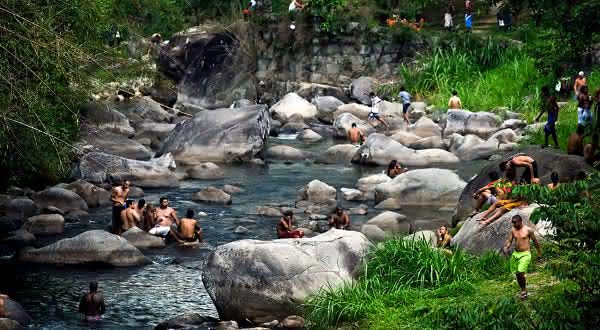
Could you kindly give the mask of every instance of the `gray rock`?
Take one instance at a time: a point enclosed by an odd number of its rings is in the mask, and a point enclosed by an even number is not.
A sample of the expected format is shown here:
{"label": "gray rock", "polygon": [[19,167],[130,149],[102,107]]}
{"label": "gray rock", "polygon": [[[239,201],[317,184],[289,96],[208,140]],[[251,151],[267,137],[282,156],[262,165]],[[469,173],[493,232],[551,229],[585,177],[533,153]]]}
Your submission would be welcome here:
{"label": "gray rock", "polygon": [[65,189],[72,191],[81,197],[86,203],[89,208],[91,208],[110,205],[110,192],[97,186],[83,180],[77,180],[67,185]]}
{"label": "gray rock", "polygon": [[352,98],[358,101],[363,104],[367,105],[371,105],[371,101],[369,97],[369,93],[374,92],[374,84],[372,79],[364,76],[357,79],[353,80],[350,88],[350,93]]}
{"label": "gray rock", "polygon": [[36,238],[33,234],[24,229],[17,229],[19,230],[9,232],[6,238],[0,240],[2,242],[14,246],[21,247],[30,245],[35,242]]}
{"label": "gray rock", "polygon": [[32,199],[39,208],[45,208],[51,206],[57,207],[64,212],[67,212],[75,210],[87,210],[88,208],[86,202],[78,195],[74,192],[66,189],[52,187],[40,192],[35,193],[32,195]]}
{"label": "gray rock", "polygon": [[501,125],[500,129],[504,130],[505,129],[511,129],[515,130],[519,129],[523,129],[527,126],[527,122],[523,120],[517,119],[509,119],[505,121]]}
{"label": "gray rock", "polygon": [[337,196],[337,192],[334,187],[330,186],[325,183],[318,180],[314,180],[309,183],[302,189],[299,192],[298,200],[306,201],[317,204],[327,204],[332,200],[336,200]]}
{"label": "gray rock", "polygon": [[216,204],[229,205],[232,203],[232,199],[230,195],[219,189],[214,187],[206,187],[193,195],[193,200],[211,204]]}
{"label": "gray rock", "polygon": [[392,179],[385,174],[375,174],[360,178],[357,182],[357,186],[358,190],[362,191],[367,200],[373,200],[376,187],[382,183],[390,182]]}
{"label": "gray rock", "polygon": [[282,145],[278,145],[272,147],[267,150],[266,155],[269,159],[284,160],[304,160],[315,157],[311,152],[301,150],[290,146]]}
{"label": "gray rock", "polygon": [[316,106],[318,112],[316,117],[321,121],[325,123],[332,124],[334,119],[333,113],[337,110],[339,106],[343,105],[343,102],[333,96],[320,96],[312,99],[311,103]]}
{"label": "gray rock", "polygon": [[455,133],[450,136],[450,151],[459,157],[460,159],[468,161],[480,159],[488,159],[490,156],[499,151],[499,141],[492,139],[485,141],[475,135],[470,134],[465,136],[460,135]]}
{"label": "gray rock", "polygon": [[139,142],[122,135],[100,130],[94,127],[90,128],[85,126],[80,131],[81,142],[78,144],[90,150],[89,146],[92,146],[91,150],[98,152],[102,152],[119,156],[131,159],[142,160],[149,160],[152,156],[151,151]]}
{"label": "gray rock", "polygon": [[61,210],[53,206],[48,206],[50,207],[46,207],[41,210],[41,214],[45,215],[56,214],[63,216],[64,216],[65,213]]}
{"label": "gray rock", "polygon": [[213,317],[207,316],[202,315],[197,313],[184,313],[172,318],[161,322],[153,329],[158,330],[162,330],[186,328],[196,327],[203,326],[214,326],[219,320]]}
{"label": "gray rock", "polygon": [[288,123],[293,115],[300,115],[305,120],[315,119],[317,115],[317,108],[312,104],[295,93],[290,93],[270,108],[270,112],[274,118],[284,123]]}
{"label": "gray rock", "polygon": [[281,324],[284,328],[289,329],[300,329],[305,327],[306,321],[302,317],[294,315],[290,316],[289,316],[283,320]]}
{"label": "gray rock", "polygon": [[444,142],[441,137],[442,136],[430,136],[432,137],[422,138],[410,144],[408,147],[416,150],[431,149],[446,149],[446,146]]}
{"label": "gray rock", "polygon": [[396,198],[388,198],[378,203],[375,207],[375,209],[393,210],[397,210],[402,209],[402,202],[400,199]]}
{"label": "gray rock", "polygon": [[396,235],[402,233],[407,233],[410,231],[412,222],[404,215],[389,211],[386,211],[382,213],[371,219],[367,223],[367,225],[375,225],[388,234]]}
{"label": "gray rock", "polygon": [[193,165],[205,162],[232,162],[249,161],[261,155],[263,151],[269,132],[269,115],[265,106],[258,105],[249,107],[232,109],[224,109],[200,112],[192,118],[180,123],[166,140],[157,154],[158,156],[171,153],[178,162]]}
{"label": "gray rock", "polygon": [[20,324],[20,323],[16,321],[9,318],[0,318],[0,329],[7,330],[17,329],[21,329],[23,328]]}
{"label": "gray rock", "polygon": [[125,239],[116,235],[111,234],[102,230],[91,230],[78,235],[72,238],[66,238],[47,246],[41,248],[22,251],[18,257],[21,262],[62,265],[104,264],[119,267],[133,266],[146,264],[147,260],[142,253]]}
{"label": "gray rock", "polygon": [[86,120],[92,126],[101,131],[107,131],[126,136],[126,137],[133,136],[134,132],[133,128],[129,123],[129,121],[125,115],[111,108],[112,103],[108,102],[104,103],[98,102],[90,102],[92,103],[84,104],[81,108],[81,114]]}
{"label": "gray rock", "polygon": [[218,166],[216,164],[208,162],[193,166],[186,171],[189,177],[193,179],[208,180],[222,179],[225,175],[224,171]]}
{"label": "gray rock", "polygon": [[423,117],[413,124],[409,125],[408,132],[423,138],[434,136],[441,136],[442,128],[437,124],[427,117]]}
{"label": "gray rock", "polygon": [[160,237],[154,236],[146,232],[135,226],[124,232],[121,236],[124,238],[135,247],[141,250],[150,249],[165,248],[165,241]]}
{"label": "gray rock", "polygon": [[347,188],[341,188],[342,197],[346,200],[349,201],[363,200],[363,194],[360,190]]}
{"label": "gray rock", "polygon": [[333,125],[337,132],[337,137],[342,138],[347,138],[348,132],[352,127],[352,123],[356,123],[358,129],[360,129],[362,133],[366,136],[375,131],[372,126],[363,121],[355,116],[349,113],[343,113],[336,118]]}
{"label": "gray rock", "polygon": [[25,219],[38,213],[38,209],[35,204],[31,199],[23,197],[18,198],[12,199],[5,204],[5,208],[6,216],[12,219]]}
{"label": "gray rock", "polygon": [[176,124],[147,122],[146,121],[138,124],[134,127],[136,128],[135,139],[142,139],[147,138],[151,139],[158,138],[159,141],[164,141],[176,127]]}
{"label": "gray rock", "polygon": [[437,238],[435,232],[429,230],[425,230],[423,231],[419,231],[404,238],[405,241],[411,241],[415,242],[420,241],[424,241],[426,242],[433,248],[437,246]]}
{"label": "gray rock", "polygon": [[381,242],[386,240],[389,236],[386,232],[382,230],[379,226],[371,224],[366,224],[361,227],[361,233],[362,233],[371,241],[375,243]]}
{"label": "gray rock", "polygon": [[358,207],[351,208],[347,211],[351,215],[364,215],[368,214],[368,206],[364,204],[360,204]]}
{"label": "gray rock", "polygon": [[31,233],[35,235],[50,235],[59,234],[63,233],[65,221],[63,217],[59,214],[43,214],[41,215],[33,216],[28,219],[25,225],[26,230]]}
{"label": "gray rock", "polygon": [[422,139],[424,139],[423,138],[417,135],[404,131],[398,131],[393,134],[390,138],[395,141],[405,146],[409,146],[414,143]]}
{"label": "gray rock", "polygon": [[[351,114],[361,120],[366,121],[368,120],[368,116],[371,111],[370,107],[365,105],[354,103],[349,103],[351,104],[346,104],[339,106],[337,110],[334,113],[334,119],[345,113]],[[383,111],[381,114],[383,115]]]}
{"label": "gray rock", "polygon": [[317,141],[322,139],[322,136],[310,129],[305,129],[298,135],[298,139],[306,141]]}
{"label": "gray rock", "polygon": [[486,112],[472,112],[464,110],[449,110],[446,117],[446,124],[444,132],[444,136],[451,136],[454,132],[462,135],[473,134],[485,139],[486,139],[494,133],[499,130],[502,123],[500,117],[492,113]]}
{"label": "gray rock", "polygon": [[515,132],[511,129],[503,129],[493,134],[488,140],[492,140],[493,139],[497,140],[500,144],[513,143],[518,142],[519,138]]}
{"label": "gray rock", "polygon": [[216,307],[221,319],[248,320],[254,323],[270,322],[275,319],[282,319],[299,312],[300,306],[304,300],[324,287],[335,287],[352,280],[356,269],[360,265],[368,250],[369,244],[365,236],[357,232],[332,229],[326,233],[312,238],[297,240],[291,239],[268,241],[245,240],[232,242],[218,247],[208,258],[202,277],[204,285]]}
{"label": "gray rock", "polygon": [[223,191],[231,195],[241,193],[243,193],[245,190],[236,186],[225,184],[222,188]]}
{"label": "gray rock", "polygon": [[243,226],[239,226],[235,228],[234,233],[240,235],[244,235],[249,233],[249,229]]}
{"label": "gray rock", "polygon": [[130,186],[129,197],[132,198],[140,198],[144,196],[144,192],[142,188],[135,186]]}
{"label": "gray rock", "polygon": [[258,215],[270,217],[281,217],[282,213],[279,209],[271,207],[263,206],[259,207],[257,207],[257,211],[256,211]]}
{"label": "gray rock", "polygon": [[135,97],[123,102],[114,102],[109,105],[117,111],[126,115],[134,114],[142,118],[142,119],[157,123],[169,123],[176,116],[164,110],[160,104],[149,97]]}
{"label": "gray rock", "polygon": [[318,155],[317,160],[319,163],[330,164],[350,164],[351,161],[358,148],[358,146],[350,144],[342,144],[330,147],[322,154]]}
{"label": "gray rock", "polygon": [[89,213],[85,211],[81,210],[76,210],[74,211],[69,212],[63,217],[65,218],[65,222],[80,222],[82,223],[87,222],[88,216],[89,218]]}

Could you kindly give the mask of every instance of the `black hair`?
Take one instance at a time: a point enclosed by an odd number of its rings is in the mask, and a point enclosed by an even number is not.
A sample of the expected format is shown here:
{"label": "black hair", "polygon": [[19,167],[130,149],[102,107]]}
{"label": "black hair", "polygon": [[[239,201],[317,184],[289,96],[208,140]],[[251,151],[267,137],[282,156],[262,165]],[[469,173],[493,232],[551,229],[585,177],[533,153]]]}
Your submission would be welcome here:
{"label": "black hair", "polygon": [[400,91],[405,91],[406,90],[404,85],[403,84],[400,88]]}
{"label": "black hair", "polygon": [[442,228],[442,227],[446,229],[447,230],[448,230],[448,226],[444,224],[439,227]]}
{"label": "black hair", "polygon": [[187,210],[186,217],[191,219],[192,218],[194,217],[194,213],[195,213],[193,209],[192,210],[191,208]]}
{"label": "black hair", "polygon": [[579,135],[583,135],[585,132],[585,128],[582,124],[578,124],[576,132]]}
{"label": "black hair", "polygon": [[505,172],[508,165],[508,161],[502,161],[499,165],[499,169],[503,172]]}
{"label": "black hair", "polygon": [[335,209],[336,214],[338,211],[343,211],[343,208],[339,206],[338,205]]}
{"label": "black hair", "polygon": [[516,170],[513,168],[511,168],[511,169],[505,172],[505,177],[510,180],[515,180],[516,176]]}
{"label": "black hair", "polygon": [[357,124],[356,123],[352,123],[351,127],[354,127],[352,128],[357,127]]}
{"label": "black hair", "polygon": [[161,198],[160,196],[159,203],[161,203],[166,200],[167,200],[169,199],[165,196],[162,196]]}
{"label": "black hair", "polygon": [[374,92],[370,92],[369,95],[369,97],[374,97],[376,94]]}
{"label": "black hair", "polygon": [[393,160],[389,163],[387,171],[387,175],[390,176],[390,171],[395,168],[397,164],[397,160]]}
{"label": "black hair", "polygon": [[98,283],[95,281],[91,281],[89,284],[90,293],[91,292],[96,292],[98,289]]}
{"label": "black hair", "polygon": [[551,179],[552,183],[557,184],[559,180],[559,176],[557,172],[552,172],[551,175]]}
{"label": "black hair", "polygon": [[518,215],[513,216],[512,219],[512,220],[521,221],[522,223],[522,219],[523,220],[521,216],[517,214]]}
{"label": "black hair", "polygon": [[548,86],[543,86],[541,90],[541,94],[546,97],[550,96],[550,90]]}
{"label": "black hair", "polygon": [[495,181],[499,179],[500,177],[498,173],[499,172],[494,171],[492,171],[488,173],[488,178],[489,176],[490,181]]}
{"label": "black hair", "polygon": [[455,90],[453,90],[452,93],[452,95],[456,96],[457,94],[458,96],[458,92]]}
{"label": "black hair", "polygon": [[283,216],[289,217],[293,216],[293,211],[291,210],[286,210],[283,214],[285,215]]}
{"label": "black hair", "polygon": [[138,202],[138,206],[139,208],[143,208],[144,207],[146,203],[145,199],[140,199]]}
{"label": "black hair", "polygon": [[128,207],[132,205],[133,205],[134,201],[135,200],[127,199],[125,203],[125,206]]}

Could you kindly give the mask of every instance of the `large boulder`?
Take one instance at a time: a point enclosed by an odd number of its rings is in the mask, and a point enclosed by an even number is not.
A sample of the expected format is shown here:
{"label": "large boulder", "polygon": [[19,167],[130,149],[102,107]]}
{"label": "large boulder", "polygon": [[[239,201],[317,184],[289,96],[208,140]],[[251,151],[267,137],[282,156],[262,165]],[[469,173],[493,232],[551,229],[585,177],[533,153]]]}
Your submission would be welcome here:
{"label": "large boulder", "polygon": [[115,155],[131,159],[142,160],[149,160],[152,156],[151,151],[139,142],[122,135],[100,130],[92,127],[83,126],[80,132],[81,141],[80,143],[85,149],[97,151]]}
{"label": "large boulder", "polygon": [[165,246],[165,241],[160,237],[152,235],[146,232],[135,226],[134,226],[121,235],[124,238],[131,244],[135,247],[141,250],[149,249],[164,248]]}
{"label": "large boulder", "polygon": [[31,217],[27,221],[25,225],[26,230],[31,233],[35,235],[52,235],[59,234],[63,233],[64,229],[65,221],[62,215],[58,214],[43,214]]}
{"label": "large boulder", "polygon": [[267,158],[271,159],[284,160],[303,160],[314,157],[312,156],[314,155],[310,152],[298,149],[290,146],[282,145],[278,145],[272,147],[267,150],[266,154]]}
{"label": "large boulder", "polygon": [[317,204],[327,204],[332,200],[336,200],[337,196],[337,192],[335,188],[325,183],[318,180],[314,180],[309,183],[302,189],[299,192],[298,200],[302,200]]}
{"label": "large boulder", "polygon": [[34,321],[30,316],[19,303],[6,296],[0,294],[0,300],[2,300],[3,306],[1,311],[0,318],[7,318],[16,321],[21,326],[27,326]]}
{"label": "large boulder", "polygon": [[481,159],[487,159],[492,155],[500,151],[500,145],[498,140],[490,138],[489,140],[485,141],[475,135],[471,134],[464,136],[455,133],[450,136],[450,151],[456,155],[462,160],[468,160],[466,161]]}
{"label": "large boulder", "polygon": [[328,124],[332,124],[334,119],[333,113],[337,110],[339,106],[345,104],[337,98],[333,96],[319,96],[312,99],[311,103],[316,106],[318,112],[316,117],[321,121]]}
{"label": "large boulder", "polygon": [[226,30],[217,25],[205,24],[174,34],[166,45],[162,46],[157,60],[158,68],[177,83],[178,91],[177,102],[195,104],[207,109],[226,108],[236,100],[243,99],[255,100],[257,95],[252,71],[255,66],[253,59],[247,53],[237,37],[237,33],[245,34],[246,32],[237,30],[245,28],[241,25],[232,25]]}
{"label": "large boulder", "polygon": [[382,134],[375,133],[368,136],[366,143],[362,147],[358,149],[352,161],[356,163],[369,164],[373,164],[387,166],[392,160],[396,160],[405,166],[424,167],[438,165],[456,165],[460,160],[453,154],[445,150],[439,149],[416,150],[408,148],[401,144]]}
{"label": "large boulder", "polygon": [[192,167],[187,170],[187,174],[188,174],[190,178],[194,179],[205,180],[211,180],[220,179],[224,177],[225,175],[224,171],[218,166],[216,164],[208,162],[209,163],[203,163]]}
{"label": "large boulder", "polygon": [[316,106],[307,101],[295,93],[289,93],[281,100],[271,107],[270,112],[275,119],[285,123],[289,122],[293,115],[300,115],[304,120],[310,120],[316,118],[318,112]]}
{"label": "large boulder", "polygon": [[104,264],[119,267],[142,265],[148,262],[142,253],[124,238],[114,235],[102,230],[91,230],[78,235],[72,238],[66,238],[47,246],[41,248],[22,251],[19,255],[20,262],[46,264],[63,265]]}
{"label": "large boulder", "polygon": [[25,219],[38,213],[38,209],[33,200],[25,197],[19,197],[10,200],[4,204],[6,216],[11,219]]}
{"label": "large boulder", "polygon": [[444,141],[445,140],[442,140],[441,136],[429,136],[431,137],[422,138],[408,145],[409,148],[417,150],[430,149],[446,149],[446,145]]}
{"label": "large boulder", "polygon": [[327,149],[325,152],[318,155],[318,162],[328,164],[349,164],[351,161],[358,147],[358,146],[350,144],[342,144],[338,145],[335,145]]}
{"label": "large boulder", "polygon": [[382,230],[389,235],[397,235],[401,233],[407,233],[411,230],[412,224],[406,216],[390,211],[386,211],[369,220],[366,224],[369,225],[374,225],[378,227]]}
{"label": "large boulder", "polygon": [[231,205],[232,199],[230,195],[219,189],[214,187],[207,187],[202,189],[193,195],[193,200],[211,204]]}
{"label": "large boulder", "polygon": [[378,185],[375,192],[376,201],[382,201],[388,198],[396,198],[405,206],[438,206],[443,207],[450,206],[454,206],[458,199],[466,184],[455,172],[445,169],[430,168],[426,169],[417,169],[406,172],[398,176],[389,182]]}
{"label": "large boulder", "polygon": [[348,134],[348,131],[352,128],[352,124],[355,123],[365,136],[369,135],[370,133],[375,131],[373,127],[357,117],[349,113],[341,113],[335,120],[333,126],[337,131],[337,137],[342,138],[347,138]]}
{"label": "large boulder", "polygon": [[157,139],[160,141],[164,141],[176,127],[176,124],[164,123],[157,123],[145,121],[137,124],[135,127],[136,128],[135,139],[139,140],[147,138],[148,139]]}
{"label": "large boulder", "polygon": [[134,135],[134,128],[130,125],[129,121],[125,115],[111,108],[111,103],[107,102],[106,103],[96,102],[91,102],[86,104],[82,105],[80,113],[84,119],[87,125],[95,128],[100,131],[107,131],[128,137]]}
{"label": "large boulder", "polygon": [[404,131],[399,131],[394,133],[394,134],[390,136],[391,139],[405,146],[410,146],[411,144],[423,139],[423,138],[417,135]]}
{"label": "large boulder", "polygon": [[30,245],[35,242],[36,238],[33,234],[28,231],[24,229],[19,229],[14,231],[8,232],[6,237],[0,240],[1,243],[7,244],[11,246],[21,247]]}
{"label": "large boulder", "polygon": [[454,132],[462,135],[473,134],[485,139],[487,138],[500,129],[502,122],[501,118],[493,113],[485,112],[472,112],[464,110],[449,110],[446,116],[446,124],[444,132],[444,136],[451,136]]}
{"label": "large boulder", "polygon": [[172,114],[164,110],[161,105],[149,97],[135,97],[125,101],[126,102],[116,102],[111,104],[113,108],[119,112],[124,114],[127,116],[134,114],[140,118],[153,122],[158,123],[162,122],[167,123],[171,122],[175,116]]}
{"label": "large boulder", "polygon": [[382,174],[375,174],[360,178],[357,182],[357,189],[363,192],[364,197],[369,200],[373,200],[376,187],[380,184],[390,182],[392,179],[385,174],[381,173]]}
{"label": "large boulder", "polygon": [[161,188],[166,187],[170,188],[178,186],[178,179],[174,172],[170,170],[176,165],[171,154],[166,154],[159,158],[154,158],[149,161],[141,161],[128,159],[113,155],[102,153],[92,152],[84,155],[81,159],[78,168],[79,178],[95,184],[110,183],[116,182],[127,179],[137,186],[145,188]]}
{"label": "large boulder", "polygon": [[344,113],[348,113],[364,121],[368,121],[368,116],[371,111],[371,107],[365,105],[354,103],[344,104],[338,107],[334,114],[334,118],[338,117]]}
{"label": "large boulder", "polygon": [[70,190],[74,192],[82,198],[86,203],[89,208],[92,208],[101,206],[105,206],[110,204],[110,192],[104,189],[83,180],[76,180],[65,187],[65,189]]}
{"label": "large boulder", "polygon": [[323,137],[311,129],[304,129],[304,130],[300,132],[297,138],[300,140],[305,141],[317,141],[322,139]]}
{"label": "large boulder", "polygon": [[453,246],[459,247],[471,253],[478,254],[482,254],[488,251],[493,251],[500,252],[509,235],[512,225],[511,220],[513,216],[518,215],[522,217],[524,224],[536,229],[536,235],[539,239],[543,236],[543,232],[538,231],[535,226],[529,220],[531,213],[539,206],[535,205],[531,205],[526,207],[514,209],[488,225],[484,226],[477,220],[481,219],[482,213],[474,216],[466,220],[459,231],[452,239],[451,244]]}
{"label": "large boulder", "polygon": [[421,137],[424,138],[435,136],[442,136],[442,128],[432,120],[426,117],[422,117],[415,123],[408,126],[408,132]]}
{"label": "large boulder", "polygon": [[364,234],[369,240],[375,243],[381,242],[384,241],[389,238],[389,235],[379,227],[375,225],[370,224],[366,224],[361,227],[361,228],[360,232]]}
{"label": "large boulder", "polygon": [[[550,176],[552,172],[558,172],[561,182],[569,182],[576,178],[578,172],[593,172],[593,168],[586,163],[583,157],[567,155],[560,151],[548,149],[543,149],[539,147],[530,147],[519,150],[537,160],[539,175],[543,184],[551,183]],[[500,163],[509,159],[516,152],[510,152],[491,162],[478,173],[467,185],[460,196],[453,219],[454,223],[465,219],[473,210],[473,193],[485,185],[489,183],[488,173],[493,171],[500,172],[499,167]],[[524,169],[519,169],[517,173],[519,177]]]}
{"label": "large boulder", "polygon": [[281,320],[300,311],[301,305],[306,298],[318,292],[321,288],[338,286],[353,280],[357,269],[366,255],[370,244],[365,236],[358,232],[333,229],[325,233],[309,239],[288,239],[269,241],[243,240],[230,243],[220,246],[209,255],[202,276],[204,286],[213,301],[221,319],[243,321],[248,320],[254,323],[269,322],[273,320]]}
{"label": "large boulder", "polygon": [[358,101],[363,104],[367,105],[371,105],[371,101],[369,95],[372,92],[374,92],[374,83],[371,78],[362,76],[352,81],[350,88],[350,93],[352,98]]}
{"label": "large boulder", "polygon": [[54,187],[52,187],[45,190],[32,194],[32,199],[40,209],[46,208],[53,206],[59,209],[63,212],[67,212],[79,210],[87,210],[88,207],[85,201],[76,193],[70,190]]}
{"label": "large boulder", "polygon": [[209,329],[215,328],[221,330],[221,328],[217,326],[220,321],[214,317],[206,316],[196,313],[185,313],[172,318],[161,322],[155,326],[154,330],[182,329],[208,328]]}
{"label": "large boulder", "polygon": [[172,153],[177,162],[193,165],[205,162],[235,162],[250,161],[262,154],[269,133],[270,121],[268,112],[265,106],[259,105],[241,108],[212,110],[199,112],[192,118],[178,124],[175,129],[165,141],[156,156]]}

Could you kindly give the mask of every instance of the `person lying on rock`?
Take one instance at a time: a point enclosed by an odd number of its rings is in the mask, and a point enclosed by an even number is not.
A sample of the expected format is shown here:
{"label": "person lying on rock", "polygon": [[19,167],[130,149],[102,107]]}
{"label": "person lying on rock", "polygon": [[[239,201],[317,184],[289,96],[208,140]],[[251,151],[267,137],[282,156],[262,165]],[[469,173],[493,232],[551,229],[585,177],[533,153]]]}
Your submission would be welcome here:
{"label": "person lying on rock", "polygon": [[121,212],[121,216],[122,224],[121,231],[124,232],[135,226],[141,227],[142,213],[143,215],[145,204],[145,199],[140,199],[137,203],[132,200],[128,200],[126,204],[127,204],[127,208]]}
{"label": "person lying on rock", "polygon": [[336,207],[335,211],[331,216],[330,220],[329,221],[329,227],[344,230],[349,230],[350,228],[350,220],[348,215],[344,212],[343,208],[339,207]]}
{"label": "person lying on rock", "polygon": [[127,199],[129,192],[130,183],[127,179],[119,185],[113,187],[111,191],[111,195],[110,199],[113,206],[112,211],[112,221],[111,232],[114,234],[120,235],[122,226],[121,219],[121,213],[125,208],[125,203]]}
{"label": "person lying on rock", "polygon": [[436,246],[439,248],[446,249],[450,247],[450,243],[452,238],[451,234],[448,232],[448,228],[446,225],[442,225],[441,227],[436,230]]}
{"label": "person lying on rock", "polygon": [[371,122],[372,120],[376,120],[385,125],[388,130],[391,127],[381,118],[380,113],[380,109],[383,104],[383,100],[377,96],[374,92],[370,92],[369,96],[371,100],[371,111],[368,116],[368,121]]}
{"label": "person lying on rock", "polygon": [[303,232],[298,230],[294,230],[293,224],[293,220],[294,216],[292,210],[285,211],[283,216],[280,220],[276,227],[278,238],[282,239],[289,238],[301,238],[305,235]]}
{"label": "person lying on rock", "polygon": [[484,213],[479,221],[481,221],[481,225],[486,226],[498,219],[515,208],[519,208],[524,207],[528,205],[527,201],[517,198],[518,199],[500,200],[495,203]]}
{"label": "person lying on rock", "polygon": [[361,145],[365,142],[365,137],[361,130],[358,128],[356,123],[352,123],[351,128],[348,132],[348,138],[350,141],[350,143],[355,145],[357,144]]}
{"label": "person lying on rock", "polygon": [[159,199],[160,204],[159,208],[155,209],[157,224],[148,232],[152,235],[159,236],[165,238],[169,237],[181,244],[185,243],[180,237],[177,232],[179,223],[179,219],[177,217],[176,212],[173,208],[169,207],[169,202],[167,198],[163,196]]}
{"label": "person lying on rock", "polygon": [[526,168],[522,175],[520,179],[520,183],[530,184],[535,183],[539,181],[538,170],[537,162],[531,157],[527,155],[523,154],[517,154],[507,161],[500,163],[500,169],[504,172],[521,167]]}
{"label": "person lying on rock", "polygon": [[550,183],[546,186],[551,190],[553,190],[559,187],[560,183],[559,182],[559,176],[557,172],[552,172],[551,175],[551,183]]}
{"label": "person lying on rock", "polygon": [[567,154],[572,155],[584,156],[583,150],[584,146],[583,142],[585,131],[585,127],[582,125],[578,125],[576,131],[577,132],[572,133],[568,139],[567,144]]}
{"label": "person lying on rock", "polygon": [[472,215],[478,214],[485,205],[490,206],[494,204],[497,200],[498,194],[502,195],[501,189],[495,187],[494,185],[499,182],[500,179],[498,174],[496,171],[488,172],[488,176],[491,182],[489,183],[478,190],[473,194],[473,199],[475,199],[475,208]]}
{"label": "person lying on rock", "polygon": [[531,253],[530,240],[533,241],[537,251],[538,257],[542,254],[541,247],[536,237],[533,229],[528,226],[523,225],[522,217],[519,215],[515,215],[511,220],[512,224],[512,228],[507,240],[504,245],[503,250],[507,254],[514,240],[515,244],[515,248],[510,261],[511,272],[515,273],[517,281],[520,287],[521,291],[520,295],[521,299],[526,299],[528,295],[526,284],[526,279],[525,274],[531,261]]}
{"label": "person lying on rock", "polygon": [[106,310],[104,299],[102,295],[98,291],[98,282],[92,281],[89,285],[90,292],[84,295],[81,300],[79,306],[79,313],[83,315],[85,319],[89,322],[93,322],[102,320],[102,316]]}
{"label": "person lying on rock", "polygon": [[396,160],[392,160],[389,164],[386,173],[386,175],[393,179],[401,174],[402,174],[408,171],[408,169],[407,168],[403,168],[401,164]]}
{"label": "person lying on rock", "polygon": [[198,220],[193,219],[194,215],[194,211],[192,209],[188,209],[185,217],[180,220],[180,224],[179,226],[181,239],[186,242],[191,242],[202,241],[202,230],[199,226]]}

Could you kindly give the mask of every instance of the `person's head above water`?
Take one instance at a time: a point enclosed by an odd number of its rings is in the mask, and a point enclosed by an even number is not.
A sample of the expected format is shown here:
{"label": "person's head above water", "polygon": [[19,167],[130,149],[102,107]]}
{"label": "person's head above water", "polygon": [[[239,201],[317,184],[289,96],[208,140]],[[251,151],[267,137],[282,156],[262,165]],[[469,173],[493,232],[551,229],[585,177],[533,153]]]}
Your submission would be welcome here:
{"label": "person's head above water", "polygon": [[513,227],[517,229],[521,229],[523,227],[522,218],[520,215],[517,215],[513,216],[511,221],[513,225]]}
{"label": "person's head above water", "polygon": [[91,292],[97,292],[98,288],[98,283],[95,281],[91,281],[89,284],[90,293]]}
{"label": "person's head above water", "polygon": [[559,176],[557,172],[552,172],[551,175],[551,179],[552,183],[556,185],[557,183],[558,185],[559,180]]}
{"label": "person's head above water", "polygon": [[357,126],[357,124],[356,123],[352,123],[351,127],[354,128],[358,127]]}
{"label": "person's head above water", "polygon": [[577,127],[576,132],[579,135],[583,135],[585,132],[585,127],[581,124],[580,123]]}
{"label": "person's head above water", "polygon": [[195,213],[193,209],[189,208],[191,209],[188,209],[186,213],[186,217],[190,219],[193,218]]}
{"label": "person's head above water", "polygon": [[126,203],[127,207],[132,207],[134,204],[134,200],[128,199],[127,201],[126,199],[125,205]]}
{"label": "person's head above water", "polygon": [[168,207],[169,203],[168,198],[166,196],[162,196],[159,200],[160,206],[162,208],[164,208]]}

